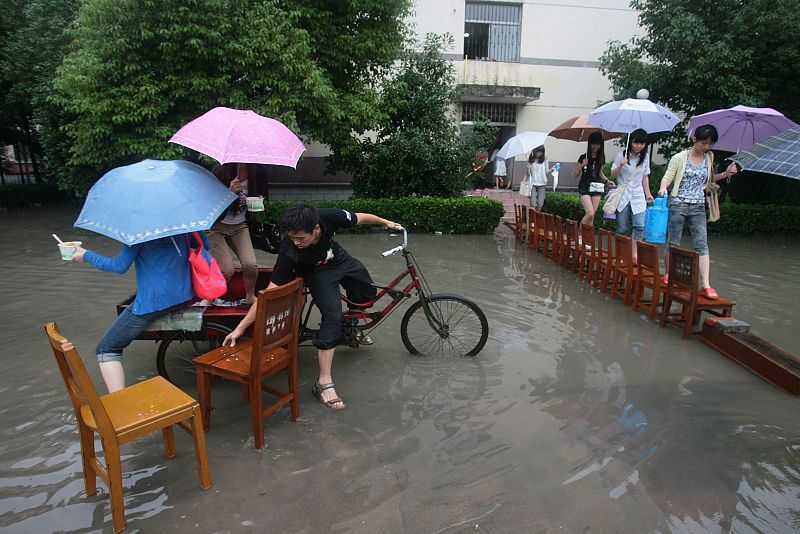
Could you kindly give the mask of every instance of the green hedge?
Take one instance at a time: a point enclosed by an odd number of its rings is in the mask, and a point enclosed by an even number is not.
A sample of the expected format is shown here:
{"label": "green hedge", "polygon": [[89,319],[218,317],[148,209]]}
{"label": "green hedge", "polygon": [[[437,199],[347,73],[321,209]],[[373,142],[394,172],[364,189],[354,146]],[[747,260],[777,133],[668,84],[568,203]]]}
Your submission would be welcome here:
{"label": "green hedge", "polygon": [[[708,231],[713,234],[724,235],[764,233],[798,233],[800,229],[800,206],[758,205],[735,204],[730,202],[722,203],[720,208],[721,216],[719,221],[708,224]],[[543,211],[559,215],[564,218],[579,221],[583,215],[583,210],[577,193],[562,193],[554,192],[546,195]],[[615,230],[616,221],[602,218],[602,200],[595,218],[595,226]]]}
{"label": "green hedge", "polygon": [[[405,197],[397,199],[363,199],[314,201],[308,202],[318,207],[341,208],[356,212],[371,213],[400,223],[410,231],[419,232],[440,232],[454,234],[488,234],[493,232],[498,225],[504,213],[503,202],[483,197],[464,197],[444,198],[422,197]],[[294,201],[271,201],[266,204],[266,210],[261,217],[266,221],[279,223],[282,212]]]}
{"label": "green hedge", "polygon": [[77,200],[74,195],[67,191],[59,189],[57,183],[47,183],[37,184],[12,184],[0,185],[0,207],[7,208],[23,208],[27,207],[69,203],[76,202]]}

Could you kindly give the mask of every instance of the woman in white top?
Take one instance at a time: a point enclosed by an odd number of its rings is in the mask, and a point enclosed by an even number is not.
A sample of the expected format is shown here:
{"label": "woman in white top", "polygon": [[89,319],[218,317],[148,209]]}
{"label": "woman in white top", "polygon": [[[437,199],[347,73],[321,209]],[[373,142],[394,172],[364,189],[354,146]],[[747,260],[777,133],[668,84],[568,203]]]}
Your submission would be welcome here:
{"label": "woman in white top", "polygon": [[[625,152],[621,151],[616,154],[611,170],[611,176],[616,179],[617,186],[624,189],[617,210],[617,233],[624,235],[630,235],[632,226],[632,237],[634,241],[642,240],[644,233],[644,222],[647,203],[654,202],[649,185],[650,166],[647,152],[648,142],[648,133],[642,129],[638,129],[630,134],[629,143]],[[633,258],[636,259],[636,246],[633,250]]]}
{"label": "woman in white top", "polygon": [[528,160],[527,167],[527,178],[531,184],[530,206],[540,211],[544,203],[547,180],[547,173],[554,171],[549,166],[549,161],[545,159],[545,149],[543,145],[533,150]]}

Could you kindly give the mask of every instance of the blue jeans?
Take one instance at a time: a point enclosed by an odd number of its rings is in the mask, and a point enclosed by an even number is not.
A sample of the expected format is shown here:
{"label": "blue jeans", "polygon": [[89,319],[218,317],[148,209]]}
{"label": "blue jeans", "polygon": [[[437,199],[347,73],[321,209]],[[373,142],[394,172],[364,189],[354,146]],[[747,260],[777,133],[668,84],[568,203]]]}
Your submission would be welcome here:
{"label": "blue jeans", "polygon": [[631,236],[635,240],[641,241],[644,235],[645,225],[645,212],[634,214],[629,203],[622,211],[618,211],[617,214],[616,225],[617,223],[616,232],[619,234],[628,236],[631,231],[631,219],[633,228]]}
{"label": "blue jeans", "polygon": [[99,362],[121,361],[123,349],[127,347],[137,336],[143,332],[150,322],[170,312],[174,307],[142,315],[136,315],[132,313],[130,305],[118,316],[98,343],[96,347],[96,357]]}
{"label": "blue jeans", "polygon": [[687,224],[693,241],[693,246],[700,256],[709,255],[709,250],[707,242],[707,217],[704,203],[687,203],[670,200],[668,206],[669,210],[668,219],[668,231],[669,245],[680,247],[684,226]]}

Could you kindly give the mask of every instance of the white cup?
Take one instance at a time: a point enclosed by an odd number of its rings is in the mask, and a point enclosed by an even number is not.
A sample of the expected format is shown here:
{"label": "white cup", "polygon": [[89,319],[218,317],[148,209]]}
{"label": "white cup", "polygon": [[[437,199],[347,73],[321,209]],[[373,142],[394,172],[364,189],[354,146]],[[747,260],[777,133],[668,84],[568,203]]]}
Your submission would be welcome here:
{"label": "white cup", "polygon": [[264,200],[262,196],[257,196],[253,197],[246,197],[247,210],[251,212],[257,212],[264,211]]}
{"label": "white cup", "polygon": [[59,243],[58,246],[61,254],[62,260],[71,260],[75,253],[78,246],[79,246],[83,243],[80,241],[68,241],[70,242]]}

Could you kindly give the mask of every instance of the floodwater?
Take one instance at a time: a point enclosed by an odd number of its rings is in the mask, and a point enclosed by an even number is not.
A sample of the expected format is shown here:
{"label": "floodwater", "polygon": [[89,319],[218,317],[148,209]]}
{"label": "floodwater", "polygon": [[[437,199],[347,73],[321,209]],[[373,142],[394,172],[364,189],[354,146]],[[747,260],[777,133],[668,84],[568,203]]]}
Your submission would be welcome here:
{"label": "floodwater", "polygon": [[[122,447],[127,532],[279,532],[450,533],[477,532],[796,532],[800,527],[800,399],[786,394],[694,339],[683,341],[675,328],[663,328],[576,280],[576,276],[516,244],[508,232],[490,236],[411,235],[410,245],[435,291],[464,294],[479,303],[489,318],[491,335],[484,351],[475,358],[434,360],[407,355],[398,335],[402,309],[373,333],[374,346],[338,350],[333,377],[349,408],[338,413],[325,409],[310,393],[316,366],[312,349],[300,350],[301,418],[292,424],[286,409],[266,420],[266,448],[254,451],[248,411],[235,385],[215,384],[215,409],[207,441],[214,487],[200,490],[189,436],[177,432],[178,458],[164,459],[158,433]],[[114,316],[114,305],[134,289],[132,272],[123,277],[60,261],[52,231],[109,255],[119,247],[108,239],[71,228],[76,209],[19,211],[0,215],[0,334],[4,372],[0,381],[0,532],[111,532],[109,497],[101,483],[97,496],[84,496],[77,431],[71,406],[41,328],[46,321],[57,320],[63,333],[78,346],[96,383],[101,384],[92,348]],[[711,238],[715,289],[738,300],[734,315],[752,324],[755,332],[791,353],[800,353],[795,305],[800,301],[800,253],[793,238]],[[368,266],[377,281],[387,281],[402,268],[402,259],[380,257],[397,239],[377,235],[342,236],[341,242]],[[154,375],[155,344],[137,340],[125,353],[129,383]],[[274,257],[260,252],[261,263],[269,265]]]}

